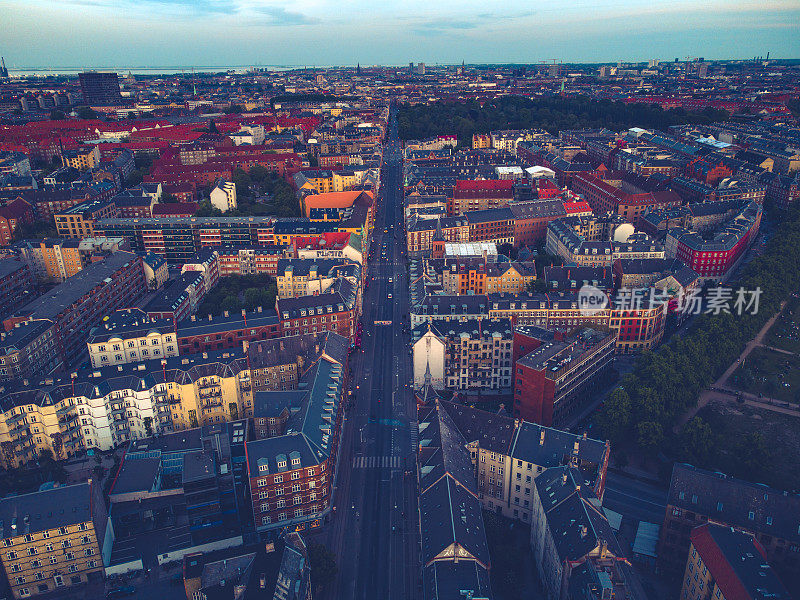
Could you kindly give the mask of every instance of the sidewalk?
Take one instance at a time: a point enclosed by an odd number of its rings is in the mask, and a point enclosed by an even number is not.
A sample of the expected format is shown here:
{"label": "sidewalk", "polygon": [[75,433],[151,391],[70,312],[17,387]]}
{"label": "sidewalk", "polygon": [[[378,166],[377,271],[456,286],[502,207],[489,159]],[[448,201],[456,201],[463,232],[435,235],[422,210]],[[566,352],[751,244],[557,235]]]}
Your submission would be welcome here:
{"label": "sidewalk", "polygon": [[[729,379],[741,364],[756,347],[769,347],[762,342],[770,329],[786,307],[788,301],[783,301],[778,310],[764,325],[754,338],[749,341],[739,356],[709,388],[700,393],[697,404],[685,413],[679,420],[673,429],[676,434],[704,407],[712,400],[717,400],[729,403],[737,403],[736,395],[740,394],[745,400],[745,404],[755,407],[800,417],[800,410],[795,409],[783,402],[772,398],[759,398],[753,394],[733,389],[727,385]],[[789,354],[793,353],[782,351]]]}

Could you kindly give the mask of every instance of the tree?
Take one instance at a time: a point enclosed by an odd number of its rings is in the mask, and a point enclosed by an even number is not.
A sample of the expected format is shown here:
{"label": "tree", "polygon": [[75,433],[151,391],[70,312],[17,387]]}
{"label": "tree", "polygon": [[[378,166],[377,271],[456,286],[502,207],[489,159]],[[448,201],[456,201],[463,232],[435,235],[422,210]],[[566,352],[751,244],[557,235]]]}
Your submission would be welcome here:
{"label": "tree", "polygon": [[658,451],[664,439],[663,429],[660,423],[651,421],[646,421],[638,424],[637,429],[637,444],[644,450],[650,453],[654,453]]}
{"label": "tree", "polygon": [[126,180],[124,184],[128,187],[134,187],[142,183],[144,176],[143,172],[138,169],[134,169],[130,174]]}
{"label": "tree", "polygon": [[621,388],[617,388],[611,392],[604,404],[603,410],[598,413],[597,418],[597,423],[606,438],[611,440],[612,444],[616,444],[625,439],[629,430],[631,419],[632,402],[627,392]]}
{"label": "tree", "polygon": [[76,109],[76,112],[79,119],[89,120],[97,118],[97,114],[94,110],[87,106],[81,106]]}
{"label": "tree", "polygon": [[716,440],[710,425],[700,417],[696,416],[686,424],[681,435],[682,445],[689,454],[693,462],[702,465],[706,464],[716,446]]}
{"label": "tree", "polygon": [[307,547],[309,564],[311,571],[311,581],[314,589],[314,593],[318,594],[333,582],[338,572],[338,568],[335,555],[324,545],[318,543],[310,542]]}
{"label": "tree", "polygon": [[217,208],[213,206],[209,200],[204,200],[199,203],[199,207],[194,216],[203,217],[221,216],[222,212]]}
{"label": "tree", "polygon": [[63,111],[56,109],[55,109],[50,112],[50,119],[53,120],[63,120],[67,117]]}

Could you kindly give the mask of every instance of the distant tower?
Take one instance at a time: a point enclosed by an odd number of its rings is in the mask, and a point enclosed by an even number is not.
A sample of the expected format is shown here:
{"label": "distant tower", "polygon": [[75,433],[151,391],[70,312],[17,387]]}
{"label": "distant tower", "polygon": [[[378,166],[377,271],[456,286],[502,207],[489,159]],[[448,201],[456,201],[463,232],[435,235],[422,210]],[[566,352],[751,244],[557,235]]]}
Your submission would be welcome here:
{"label": "distant tower", "polygon": [[356,73],[357,75],[361,75],[361,72],[360,63],[357,63],[357,69]]}
{"label": "distant tower", "polygon": [[4,57],[0,57],[0,78],[8,78],[9,74],[5,64]]}

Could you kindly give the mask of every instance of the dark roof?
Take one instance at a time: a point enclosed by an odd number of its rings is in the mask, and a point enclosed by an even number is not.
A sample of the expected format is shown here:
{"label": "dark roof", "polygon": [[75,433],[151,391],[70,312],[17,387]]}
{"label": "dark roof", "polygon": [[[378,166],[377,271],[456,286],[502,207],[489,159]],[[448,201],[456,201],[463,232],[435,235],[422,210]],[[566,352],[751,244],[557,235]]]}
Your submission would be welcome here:
{"label": "dark roof", "polygon": [[700,555],[704,565],[710,572],[725,599],[770,600],[788,600],[790,595],[768,563],[764,548],[749,534],[726,527],[706,523],[694,529],[691,533],[691,541]]}
{"label": "dark roof", "polygon": [[91,484],[87,482],[73,485],[60,486],[45,490],[0,499],[0,539],[44,531],[64,526],[87,522],[92,519],[92,495]]}
{"label": "dark roof", "polygon": [[224,314],[211,316],[207,319],[185,319],[178,322],[177,327],[178,338],[207,335],[267,326],[277,326],[279,322],[277,312],[273,309],[246,312],[244,318],[239,311],[224,317]]}
{"label": "dark roof", "polygon": [[708,471],[683,463],[676,463],[673,468],[667,504],[713,518],[716,522],[721,522],[750,531],[767,533],[772,536],[786,539],[794,543],[800,543],[800,496],[772,488],[762,484],[748,482],[717,472]]}
{"label": "dark roof", "polygon": [[11,330],[4,333],[0,333],[0,355],[5,354],[10,354],[23,348],[36,339],[53,326],[53,322],[49,320],[33,320],[15,323]]}
{"label": "dark roof", "polygon": [[[511,448],[510,457],[548,468],[562,465],[574,458],[599,465],[603,463],[607,450],[605,442],[589,438],[585,438],[579,435],[529,422],[522,421],[517,430]],[[594,480],[588,483],[593,484]]]}
{"label": "dark roof", "polygon": [[490,564],[490,560],[483,523],[481,502],[475,496],[450,477],[444,477],[422,494],[419,503],[422,525],[422,542],[423,564],[428,565],[441,553],[455,546],[459,547],[463,553],[459,557],[459,562],[470,557],[485,566]]}
{"label": "dark roof", "polygon": [[599,506],[599,502],[589,487],[584,485],[581,473],[576,469],[566,466],[549,468],[533,480],[537,490],[537,496],[542,505],[549,532],[554,542],[560,565],[567,561],[578,561],[604,542],[613,556],[622,557],[622,552],[611,527]]}
{"label": "dark roof", "polygon": [[481,448],[494,452],[508,454],[514,435],[514,418],[489,412],[463,405],[444,401],[439,401],[440,410],[446,411],[467,443],[478,441]]}
{"label": "dark roof", "polygon": [[161,458],[136,457],[138,458],[131,460],[124,460],[115,478],[113,486],[110,493],[113,495],[124,494],[136,492],[148,492],[153,490],[157,484],[161,467]]}
{"label": "dark roof", "polygon": [[137,255],[131,252],[119,251],[108,255],[104,260],[90,264],[80,271],[38,298],[29,303],[14,314],[27,316],[32,319],[55,319],[69,307],[122,268],[139,259]]}
{"label": "dark roof", "polygon": [[457,563],[446,561],[437,561],[423,570],[424,596],[425,600],[464,600],[468,598],[472,600],[487,600],[491,598],[490,580],[488,570],[475,561],[461,561]]}

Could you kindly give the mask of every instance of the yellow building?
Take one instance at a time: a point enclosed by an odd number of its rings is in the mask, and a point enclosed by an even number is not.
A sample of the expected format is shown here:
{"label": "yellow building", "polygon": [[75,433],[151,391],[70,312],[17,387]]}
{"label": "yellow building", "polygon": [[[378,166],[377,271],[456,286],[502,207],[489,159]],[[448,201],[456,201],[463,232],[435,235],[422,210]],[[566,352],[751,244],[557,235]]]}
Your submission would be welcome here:
{"label": "yellow building", "polygon": [[477,134],[477,133],[473,135],[472,142],[472,149],[487,149],[491,147],[492,143],[492,139],[490,134]]}
{"label": "yellow building", "polygon": [[487,294],[496,293],[511,293],[518,294],[525,291],[531,282],[535,281],[536,276],[534,263],[491,263],[498,268],[488,269],[485,279],[485,289]]}
{"label": "yellow building", "polygon": [[90,148],[82,148],[74,150],[67,150],[62,153],[62,165],[80,170],[88,170],[97,166],[100,162],[100,157],[99,146],[94,146]]}
{"label": "yellow building", "polygon": [[263,341],[241,348],[209,354],[205,353],[81,371],[74,377],[68,374],[39,381],[23,380],[11,389],[0,389],[0,400],[7,409],[0,413],[0,466],[18,467],[37,459],[42,451],[51,452],[56,459],[65,459],[91,448],[105,451],[135,439],[147,438],[158,432],[170,432],[252,417],[254,410],[253,390],[290,390],[296,388],[305,366],[313,362],[324,349],[323,341],[333,333],[290,336]]}
{"label": "yellow building", "polygon": [[[38,459],[42,452],[49,452],[57,459],[68,458],[83,447],[80,430],[75,421],[76,412],[72,403],[68,400],[54,401],[48,392],[34,392],[29,394],[14,395],[6,410],[0,414],[0,447],[2,451],[0,462],[7,468],[19,467],[27,463]],[[21,402],[15,405],[14,401]]]}
{"label": "yellow building", "polygon": [[67,588],[103,578],[104,565],[110,557],[113,536],[100,487],[89,480],[85,483],[61,487],[0,499],[0,558],[14,598],[21,599],[60,590],[65,594]]}

